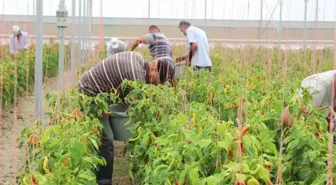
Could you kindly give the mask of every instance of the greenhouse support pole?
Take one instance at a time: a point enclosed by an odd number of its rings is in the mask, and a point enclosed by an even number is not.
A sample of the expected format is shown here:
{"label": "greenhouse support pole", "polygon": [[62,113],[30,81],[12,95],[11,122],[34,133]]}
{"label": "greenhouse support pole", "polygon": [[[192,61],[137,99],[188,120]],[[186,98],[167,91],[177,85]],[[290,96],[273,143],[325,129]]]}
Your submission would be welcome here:
{"label": "greenhouse support pole", "polygon": [[[92,45],[91,41],[92,31],[92,4],[93,6],[92,0],[89,0],[89,32],[88,39],[89,51],[91,51]],[[88,54],[89,56],[91,55],[89,54]]]}
{"label": "greenhouse support pole", "polygon": [[204,12],[205,10],[204,19],[204,28],[206,31],[207,21],[207,3],[208,5],[207,0],[205,0],[205,7],[203,8],[205,8]]}
{"label": "greenhouse support pole", "polygon": [[82,66],[81,60],[82,44],[81,39],[82,23],[81,10],[82,8],[81,3],[82,5],[82,0],[77,0],[79,1],[78,14],[79,14],[78,19],[78,31],[77,35],[78,41],[78,47],[77,51],[78,55],[77,59],[78,63],[78,67],[80,71],[81,74],[81,68],[82,68],[81,64]]}
{"label": "greenhouse support pole", "polygon": [[282,16],[283,4],[283,0],[281,0],[279,1],[280,5],[279,3],[280,7],[280,13],[279,28],[279,34],[278,32],[279,37],[278,39],[279,49],[281,49],[281,40],[283,39],[283,35],[282,22]]}
{"label": "greenhouse support pole", "polygon": [[261,31],[263,19],[263,0],[261,0],[261,5],[260,9],[261,7],[260,16],[259,30],[257,31],[259,31],[258,36],[260,40],[261,35]]}
{"label": "greenhouse support pole", "polygon": [[64,81],[63,77],[64,73],[64,32],[67,26],[68,22],[68,13],[66,9],[65,8],[65,4],[64,0],[60,0],[59,8],[60,9],[56,11],[57,22],[57,26],[59,31],[59,41],[60,39],[59,48],[59,62],[58,81],[58,89],[60,93],[64,88]]}
{"label": "greenhouse support pole", "polygon": [[42,85],[43,64],[42,60],[43,38],[43,0],[37,0],[36,3],[36,39],[35,60],[35,89],[34,94],[35,92],[35,98],[34,115],[36,119],[41,120],[42,116],[42,96],[43,98]]}
{"label": "greenhouse support pole", "polygon": [[148,0],[148,20],[150,18],[151,6],[150,4],[151,0]]}
{"label": "greenhouse support pole", "polygon": [[305,4],[304,17],[304,29],[303,34],[304,32],[303,37],[304,37],[303,41],[303,45],[304,43],[303,49],[306,50],[306,46],[307,32],[306,24],[307,20],[307,6],[308,0],[304,0]]}
{"label": "greenhouse support pole", "polygon": [[77,0],[72,0],[72,30],[71,47],[71,83],[72,85],[75,81],[75,18],[76,8],[75,1]]}

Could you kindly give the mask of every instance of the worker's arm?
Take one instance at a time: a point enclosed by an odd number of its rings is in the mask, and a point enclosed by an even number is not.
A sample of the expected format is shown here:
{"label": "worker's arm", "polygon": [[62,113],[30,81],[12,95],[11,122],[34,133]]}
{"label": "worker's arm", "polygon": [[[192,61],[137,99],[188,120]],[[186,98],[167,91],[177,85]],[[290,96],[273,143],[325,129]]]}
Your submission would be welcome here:
{"label": "worker's arm", "polygon": [[188,62],[190,62],[195,53],[197,49],[197,45],[198,46],[196,42],[194,42],[190,44],[189,53],[187,55],[181,56],[176,58],[176,63],[178,63],[184,61],[188,59],[187,63]]}
{"label": "worker's arm", "polygon": [[138,46],[139,44],[143,43],[147,43],[145,37],[143,36],[144,37],[140,37],[135,40],[132,44],[130,48],[130,51],[134,51]]}
{"label": "worker's arm", "polygon": [[196,52],[198,45],[196,42],[193,42],[191,43],[190,44],[189,59],[189,63],[191,61],[193,57]]}
{"label": "worker's arm", "polygon": [[189,56],[189,54],[187,55],[181,56],[176,58],[176,63],[178,63],[186,60]]}
{"label": "worker's arm", "polygon": [[[312,104],[315,107],[321,107],[323,103],[323,100],[326,94],[326,90],[322,84],[316,83],[315,82],[314,87],[313,87],[312,83],[311,86],[309,89],[309,93],[311,93],[313,97],[311,102],[308,103]],[[288,107],[286,107],[283,111],[281,117],[281,121],[282,121],[284,126],[291,126],[293,122],[292,121],[293,119]],[[300,89],[296,98],[298,98],[298,102],[301,103],[301,109],[302,113],[306,113],[310,111],[304,104],[304,103],[299,100],[303,97],[302,90]],[[293,101],[293,100],[294,99],[290,100]]]}

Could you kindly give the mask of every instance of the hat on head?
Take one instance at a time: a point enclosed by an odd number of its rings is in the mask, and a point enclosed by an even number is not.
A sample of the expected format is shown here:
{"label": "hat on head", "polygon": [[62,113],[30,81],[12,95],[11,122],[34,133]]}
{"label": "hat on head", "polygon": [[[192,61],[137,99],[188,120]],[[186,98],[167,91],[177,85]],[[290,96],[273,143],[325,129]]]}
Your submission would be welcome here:
{"label": "hat on head", "polygon": [[14,35],[18,35],[20,31],[20,27],[18,26],[13,26],[13,33]]}
{"label": "hat on head", "polygon": [[119,40],[117,38],[113,37],[112,39],[111,37],[110,45],[113,49],[117,49],[119,46]]}

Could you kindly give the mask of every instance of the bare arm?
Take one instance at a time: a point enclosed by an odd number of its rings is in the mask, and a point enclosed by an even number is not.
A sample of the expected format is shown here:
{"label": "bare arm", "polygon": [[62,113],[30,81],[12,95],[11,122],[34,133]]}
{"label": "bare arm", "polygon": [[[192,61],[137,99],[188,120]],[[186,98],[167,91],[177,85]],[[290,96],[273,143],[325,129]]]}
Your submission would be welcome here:
{"label": "bare arm", "polygon": [[143,37],[139,37],[139,38],[135,40],[132,44],[130,48],[130,51],[134,51],[138,46],[140,43],[145,43],[145,38]]}

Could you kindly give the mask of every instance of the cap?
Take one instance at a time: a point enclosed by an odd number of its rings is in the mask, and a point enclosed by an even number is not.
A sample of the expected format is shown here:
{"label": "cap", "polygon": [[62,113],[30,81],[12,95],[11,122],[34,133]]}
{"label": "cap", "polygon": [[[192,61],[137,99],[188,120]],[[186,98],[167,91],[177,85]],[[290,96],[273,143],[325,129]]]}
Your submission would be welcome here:
{"label": "cap", "polygon": [[119,42],[118,44],[119,40],[118,39],[114,37],[115,38],[111,38],[110,44],[113,49],[117,49],[119,46]]}
{"label": "cap", "polygon": [[13,34],[15,35],[19,34],[20,30],[20,27],[18,26],[13,26]]}

